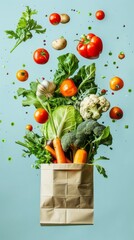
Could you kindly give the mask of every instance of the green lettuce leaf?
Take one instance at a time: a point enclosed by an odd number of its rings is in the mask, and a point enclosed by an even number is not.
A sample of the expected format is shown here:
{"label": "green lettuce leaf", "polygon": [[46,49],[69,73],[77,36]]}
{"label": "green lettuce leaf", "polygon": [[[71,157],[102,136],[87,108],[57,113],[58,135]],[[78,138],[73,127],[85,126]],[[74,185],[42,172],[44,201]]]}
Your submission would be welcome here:
{"label": "green lettuce leaf", "polygon": [[21,96],[27,98],[24,100],[22,100],[22,104],[24,107],[27,106],[33,105],[37,108],[41,107],[41,105],[39,101],[36,96],[36,92],[38,83],[36,82],[31,82],[30,85],[30,89],[28,90],[24,88],[19,88],[17,91],[18,96]]}
{"label": "green lettuce leaf", "polygon": [[[64,134],[71,131],[72,130],[76,129],[77,125],[82,122],[82,119],[79,113],[73,106],[70,105],[66,106],[64,105],[57,108],[52,112],[52,116],[56,130],[57,134],[57,136],[61,138]],[[47,140],[49,140],[54,139],[55,135],[55,133],[53,130],[52,124],[51,123],[51,119],[49,119],[44,125],[43,123],[42,130],[44,135]]]}
{"label": "green lettuce leaf", "polygon": [[78,89],[81,93],[86,91],[89,90],[90,92],[88,93],[96,93],[97,91],[97,85],[95,83],[95,74],[96,70],[95,63],[90,64],[92,65],[85,66],[85,65],[81,67],[77,73],[73,78],[74,81],[78,88]]}

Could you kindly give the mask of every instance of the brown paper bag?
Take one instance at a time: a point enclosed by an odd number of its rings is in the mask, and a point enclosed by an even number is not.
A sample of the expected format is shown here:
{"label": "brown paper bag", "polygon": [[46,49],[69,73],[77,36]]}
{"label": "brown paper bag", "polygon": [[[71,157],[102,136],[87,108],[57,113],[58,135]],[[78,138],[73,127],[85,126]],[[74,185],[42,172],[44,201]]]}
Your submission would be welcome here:
{"label": "brown paper bag", "polygon": [[86,164],[70,164],[42,164],[41,167],[41,190],[40,188],[41,193],[40,200],[40,225],[51,225],[57,224],[55,225],[70,224],[93,224],[93,215],[94,211],[93,206],[93,166]]}

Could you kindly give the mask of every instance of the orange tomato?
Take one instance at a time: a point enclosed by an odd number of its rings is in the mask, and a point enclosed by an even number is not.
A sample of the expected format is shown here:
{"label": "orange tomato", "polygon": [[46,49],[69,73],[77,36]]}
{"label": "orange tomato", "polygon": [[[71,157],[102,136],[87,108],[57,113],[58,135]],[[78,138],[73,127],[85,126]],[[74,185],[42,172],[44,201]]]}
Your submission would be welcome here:
{"label": "orange tomato", "polygon": [[18,70],[16,74],[16,78],[20,81],[23,82],[27,80],[29,76],[28,72],[25,70]]}
{"label": "orange tomato", "polygon": [[120,78],[116,76],[112,78],[111,77],[110,84],[109,82],[111,90],[116,91],[121,90],[119,89],[123,88],[124,84],[124,81]]}
{"label": "orange tomato", "polygon": [[78,90],[75,84],[72,79],[67,79],[63,80],[63,81],[60,86],[60,93],[65,97],[69,97],[73,96],[77,94]]}
{"label": "orange tomato", "polygon": [[122,60],[123,59],[125,58],[125,54],[122,52],[121,51],[118,55],[118,58]]}
{"label": "orange tomato", "polygon": [[33,130],[33,126],[31,124],[27,124],[29,125],[26,125],[26,130],[31,131]]}
{"label": "orange tomato", "polygon": [[110,118],[113,119],[121,119],[123,117],[123,113],[122,109],[116,106],[112,108],[111,109],[109,113]]}

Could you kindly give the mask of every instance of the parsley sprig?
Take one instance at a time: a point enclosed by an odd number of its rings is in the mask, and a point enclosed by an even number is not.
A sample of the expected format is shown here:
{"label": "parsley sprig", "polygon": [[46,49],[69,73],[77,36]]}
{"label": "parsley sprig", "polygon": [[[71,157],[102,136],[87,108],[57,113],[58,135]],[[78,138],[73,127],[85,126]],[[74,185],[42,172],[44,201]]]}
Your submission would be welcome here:
{"label": "parsley sprig", "polygon": [[22,14],[21,18],[20,18],[15,31],[11,30],[7,30],[5,31],[8,36],[8,38],[13,39],[13,37],[16,41],[16,43],[15,45],[11,50],[10,52],[13,52],[14,49],[23,42],[25,42],[27,40],[32,38],[33,36],[32,31],[36,31],[34,32],[38,34],[43,33],[47,32],[46,31],[46,29],[42,29],[44,28],[40,25],[33,19],[32,18],[33,15],[37,14],[37,12],[36,10],[32,10],[29,6],[26,6],[26,8],[25,12],[22,12]]}
{"label": "parsley sprig", "polygon": [[39,169],[40,168],[40,164],[45,163],[51,163],[52,158],[50,153],[46,150],[44,148],[45,143],[45,139],[44,136],[40,136],[36,133],[28,131],[26,133],[24,137],[24,141],[23,142],[19,141],[16,141],[16,143],[24,147],[23,152],[23,157],[31,157],[29,156],[33,155],[37,158],[36,159],[33,165],[32,165],[35,169]]}

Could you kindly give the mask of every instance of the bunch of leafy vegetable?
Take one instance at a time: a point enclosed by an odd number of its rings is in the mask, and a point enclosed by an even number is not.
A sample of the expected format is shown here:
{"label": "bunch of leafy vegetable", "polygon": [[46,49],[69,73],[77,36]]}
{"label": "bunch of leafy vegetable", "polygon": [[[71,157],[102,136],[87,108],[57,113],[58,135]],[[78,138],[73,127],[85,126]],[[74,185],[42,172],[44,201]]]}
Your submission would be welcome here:
{"label": "bunch of leafy vegetable", "polygon": [[22,15],[18,22],[17,26],[15,31],[11,30],[7,30],[5,31],[8,36],[8,38],[13,39],[13,37],[16,41],[16,42],[15,46],[11,49],[10,53],[11,51],[12,53],[14,49],[23,42],[25,42],[33,37],[32,31],[34,31],[39,34],[41,33],[45,33],[46,31],[46,29],[42,29],[44,28],[40,25],[33,19],[32,18],[33,15],[37,14],[37,12],[36,10],[32,10],[29,6],[26,6],[26,8],[25,12],[22,12]]}
{"label": "bunch of leafy vegetable", "polygon": [[[58,67],[56,71],[55,72],[53,81],[56,85],[56,88],[53,97],[48,98],[44,96],[43,99],[44,102],[48,102],[52,110],[53,110],[62,104],[63,105],[73,105],[77,108],[78,108],[81,100],[85,97],[92,93],[96,93],[97,91],[97,86],[95,83],[95,74],[96,68],[94,62],[90,65],[86,66],[85,65],[80,68],[79,67],[79,61],[75,55],[71,53],[67,53],[58,57]],[[28,106],[33,105],[37,108],[41,106],[36,94],[37,88],[39,81],[36,82],[31,82],[30,85],[30,89],[28,90],[24,88],[19,88],[17,92],[19,97],[20,96],[27,98],[21,102],[23,106]],[[78,88],[78,92],[76,96],[70,97],[64,97],[60,94],[59,89],[59,87],[63,80],[68,78],[71,78],[75,83]],[[78,72],[73,76],[73,75],[78,68],[79,68]]]}
{"label": "bunch of leafy vegetable", "polygon": [[[85,65],[79,68],[79,61],[74,54],[68,53],[58,57],[58,67],[54,75],[53,81],[55,88],[53,92],[47,98],[46,94],[46,88],[44,91],[44,85],[39,82],[38,80],[30,83],[30,89],[20,88],[17,90],[18,96],[21,96],[25,98],[22,102],[22,106],[28,106],[33,105],[37,108],[43,108],[49,113],[49,118],[46,123],[42,124],[41,129],[41,135],[42,133],[44,143],[49,140],[52,141],[58,137],[61,141],[62,147],[65,153],[70,160],[73,160],[74,155],[78,149],[85,149],[88,154],[88,164],[95,165],[98,171],[105,177],[107,177],[106,170],[95,162],[102,159],[107,160],[108,158],[101,155],[98,159],[94,159],[100,145],[104,145],[108,146],[112,144],[112,136],[110,132],[110,128],[103,125],[92,119],[84,120],[80,113],[80,103],[85,97],[90,96],[97,93],[98,87],[95,83],[95,74],[96,68],[94,62],[90,65],[86,66]],[[65,97],[61,94],[60,90],[60,86],[65,79],[71,78],[74,82],[78,89],[77,95],[69,97]],[[34,154],[39,158],[38,164],[49,159],[41,145],[39,148],[39,155],[37,155],[38,151],[34,152],[32,148],[28,148],[28,155]],[[24,146],[25,144],[18,141],[17,143]],[[36,140],[33,144],[33,147],[37,145]],[[42,153],[40,158],[40,149]],[[40,88],[42,90],[39,92]],[[78,72],[75,71],[78,69]]]}
{"label": "bunch of leafy vegetable", "polygon": [[46,143],[45,140],[44,136],[41,136],[36,133],[28,131],[24,137],[24,142],[18,141],[16,141],[16,143],[24,147],[23,152],[23,157],[34,155],[37,159],[36,158],[34,165],[33,163],[33,167],[37,169],[40,168],[40,164],[45,163],[51,163],[52,158],[50,153],[47,151],[46,151],[44,147]]}

